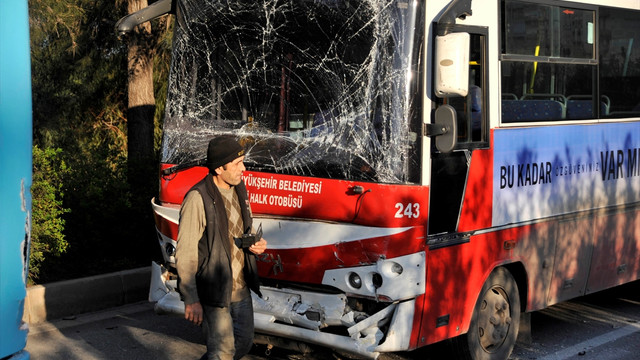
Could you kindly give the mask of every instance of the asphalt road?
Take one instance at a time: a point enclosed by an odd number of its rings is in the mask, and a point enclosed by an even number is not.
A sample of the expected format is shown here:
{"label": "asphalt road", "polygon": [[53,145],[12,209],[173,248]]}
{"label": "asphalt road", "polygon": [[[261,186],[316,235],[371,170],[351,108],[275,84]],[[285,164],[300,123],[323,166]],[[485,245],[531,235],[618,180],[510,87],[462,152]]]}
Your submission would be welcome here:
{"label": "asphalt road", "polygon": [[542,311],[532,313],[532,327],[533,343],[528,345],[519,344],[512,354],[512,359],[523,360],[588,360],[592,359],[607,360],[640,360],[640,280],[636,282],[570,301],[558,304]]}
{"label": "asphalt road", "polygon": [[[150,303],[139,303],[105,311],[39,324],[31,327],[26,348],[34,360],[94,360],[199,359],[206,349],[199,329],[178,316],[156,315]],[[532,342],[528,344],[518,343],[510,359],[515,360],[640,360],[640,280],[630,284],[597,294],[569,301],[532,314]],[[334,353],[326,348],[314,348],[314,352],[305,354],[276,348],[270,350],[269,357],[265,354],[269,350],[263,345],[256,345],[251,353],[244,360],[267,359],[347,359],[344,355]],[[451,359],[448,342],[444,342],[406,353],[381,355],[380,360],[399,360],[422,359],[432,360]]]}

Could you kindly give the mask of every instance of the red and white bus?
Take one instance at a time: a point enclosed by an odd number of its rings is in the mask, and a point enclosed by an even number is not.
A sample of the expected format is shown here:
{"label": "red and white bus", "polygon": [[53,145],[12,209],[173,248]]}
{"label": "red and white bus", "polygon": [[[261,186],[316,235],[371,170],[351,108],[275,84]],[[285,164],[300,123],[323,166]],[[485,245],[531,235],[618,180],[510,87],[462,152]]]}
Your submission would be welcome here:
{"label": "red and white bus", "polygon": [[265,298],[254,298],[256,333],[327,346],[373,359],[383,352],[405,351],[453,338],[464,359],[507,359],[514,346],[522,314],[640,278],[640,3],[636,0],[547,1],[543,0],[272,0],[226,1],[167,0],[156,3],[156,9],[173,10],[176,20],[161,159],[160,194],[152,203],[165,263],[151,289],[160,309],[181,309],[170,274],[179,220],[179,206],[187,190],[208,171],[201,166],[210,137],[224,134],[240,140],[247,150],[245,179],[256,223],[261,225],[269,245],[259,264]]}

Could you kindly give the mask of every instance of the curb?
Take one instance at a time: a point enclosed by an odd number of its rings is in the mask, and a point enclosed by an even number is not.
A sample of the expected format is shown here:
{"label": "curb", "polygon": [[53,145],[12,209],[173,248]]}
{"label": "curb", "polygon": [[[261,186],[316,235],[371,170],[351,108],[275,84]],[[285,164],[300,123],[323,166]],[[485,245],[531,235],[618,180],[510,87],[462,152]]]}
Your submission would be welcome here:
{"label": "curb", "polygon": [[25,323],[34,324],[55,319],[59,319],[80,314],[147,300],[149,291],[151,272],[150,266],[141,268],[100,275],[33,286],[28,288],[26,293],[23,317],[22,319]]}

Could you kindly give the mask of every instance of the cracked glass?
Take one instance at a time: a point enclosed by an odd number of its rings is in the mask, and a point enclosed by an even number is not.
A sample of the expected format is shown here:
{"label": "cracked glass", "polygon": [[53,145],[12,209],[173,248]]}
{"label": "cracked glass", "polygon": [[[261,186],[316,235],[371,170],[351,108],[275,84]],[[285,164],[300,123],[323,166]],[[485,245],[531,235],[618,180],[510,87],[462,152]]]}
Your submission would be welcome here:
{"label": "cracked glass", "polygon": [[245,162],[249,170],[295,175],[389,183],[417,183],[420,175],[419,160],[422,125],[421,97],[422,45],[424,41],[424,4],[418,1],[279,0],[223,1],[179,0],[176,11],[177,23],[174,38],[161,159],[163,163],[180,164],[204,158],[209,138],[218,135],[234,136],[247,150]]}

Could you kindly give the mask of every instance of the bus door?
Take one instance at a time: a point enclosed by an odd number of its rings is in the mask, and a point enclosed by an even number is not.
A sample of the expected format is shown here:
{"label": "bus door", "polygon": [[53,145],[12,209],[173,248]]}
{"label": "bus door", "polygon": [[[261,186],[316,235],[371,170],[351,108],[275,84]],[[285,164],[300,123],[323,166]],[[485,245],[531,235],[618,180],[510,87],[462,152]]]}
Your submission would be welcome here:
{"label": "bus door", "polygon": [[485,55],[487,51],[486,29],[466,26],[456,26],[454,30],[470,34],[469,41],[468,78],[468,90],[465,96],[453,94],[438,95],[436,109],[445,105],[451,106],[455,111],[456,133],[455,146],[451,152],[440,151],[436,146],[432,146],[431,157],[431,195],[428,230],[428,235],[457,232],[460,213],[465,192],[469,173],[469,167],[474,150],[482,148],[488,148],[488,130],[487,101],[488,97],[487,70]]}

